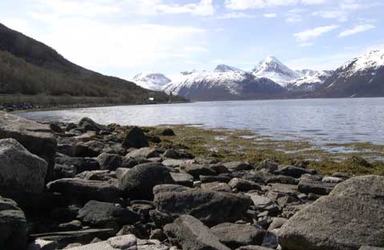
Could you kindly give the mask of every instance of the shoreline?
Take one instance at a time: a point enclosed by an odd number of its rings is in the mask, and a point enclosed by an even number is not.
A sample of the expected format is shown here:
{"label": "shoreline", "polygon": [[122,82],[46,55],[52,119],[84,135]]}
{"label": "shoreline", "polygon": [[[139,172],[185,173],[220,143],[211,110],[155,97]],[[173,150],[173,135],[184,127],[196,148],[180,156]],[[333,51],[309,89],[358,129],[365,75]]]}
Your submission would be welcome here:
{"label": "shoreline", "polygon": [[[280,141],[257,141],[249,131],[210,130],[197,127],[177,126],[135,127],[115,124],[101,125],[86,117],[75,123],[60,122],[45,124],[32,121],[0,111],[0,174],[5,184],[0,183],[0,213],[4,207],[12,211],[4,222],[8,238],[3,244],[7,250],[26,250],[28,245],[32,247],[48,244],[52,250],[67,248],[75,250],[96,249],[116,249],[110,246],[132,246],[140,250],[215,249],[264,249],[312,249],[320,243],[333,244],[334,248],[327,245],[322,249],[337,249],[346,244],[354,245],[357,250],[364,243],[382,244],[371,239],[356,240],[356,236],[365,237],[367,228],[381,228],[381,219],[372,218],[373,213],[382,214],[378,209],[378,197],[382,194],[384,177],[370,174],[384,174],[384,165],[377,165],[358,156],[354,156],[342,162],[333,162],[322,152],[315,150],[312,155],[324,157],[324,161],[308,161],[308,151],[293,150],[302,147],[309,147],[308,143],[284,143]],[[327,240],[335,231],[342,232],[345,243]],[[354,224],[349,226],[356,213],[363,229],[357,231]],[[313,241],[312,236],[320,226],[322,239]],[[347,199],[346,204],[357,204],[346,209],[344,203],[337,202],[338,196]],[[297,240],[297,230],[304,227],[299,236],[308,241]],[[332,221],[336,219],[345,227],[322,221]],[[305,220],[299,218],[304,212],[309,214]],[[296,152],[289,154],[281,150],[285,148]],[[6,169],[10,166],[14,170],[11,175]]]}

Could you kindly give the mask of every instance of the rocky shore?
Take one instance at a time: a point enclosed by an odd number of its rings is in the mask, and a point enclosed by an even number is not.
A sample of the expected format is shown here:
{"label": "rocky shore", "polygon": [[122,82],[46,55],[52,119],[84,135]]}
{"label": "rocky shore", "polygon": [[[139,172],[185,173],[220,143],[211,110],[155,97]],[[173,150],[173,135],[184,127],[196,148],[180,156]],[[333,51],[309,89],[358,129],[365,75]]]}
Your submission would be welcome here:
{"label": "rocky shore", "polygon": [[222,162],[196,157],[184,146],[160,143],[165,138],[179,136],[170,128],[153,129],[121,126],[116,124],[104,126],[84,117],[78,124],[70,123],[43,124],[21,118],[4,112],[0,113],[0,249],[13,250],[45,250],[64,249],[83,250],[94,249],[103,250],[126,249],[159,250],[174,249],[221,249],[256,250],[280,249],[287,250],[365,250],[384,249],[384,177],[372,175],[366,176],[352,176],[340,172],[325,176],[299,162],[294,165],[282,165],[272,160],[264,159],[256,164],[244,162]]}

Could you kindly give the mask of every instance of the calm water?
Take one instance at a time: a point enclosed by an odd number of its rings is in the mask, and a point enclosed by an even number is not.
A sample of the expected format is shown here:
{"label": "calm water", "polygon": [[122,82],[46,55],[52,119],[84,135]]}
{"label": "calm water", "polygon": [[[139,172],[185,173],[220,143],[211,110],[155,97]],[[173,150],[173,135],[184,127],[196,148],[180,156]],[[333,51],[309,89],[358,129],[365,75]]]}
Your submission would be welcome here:
{"label": "calm water", "polygon": [[239,101],[217,102],[203,102],[183,104],[133,106],[121,106],[97,108],[90,108],[40,112],[22,113],[22,116],[36,120],[76,122],[84,116],[89,117],[102,124],[115,123],[131,125],[188,124],[198,124],[211,128],[248,129],[262,135],[270,136],[277,139],[307,139],[315,143],[333,143],[368,142],[384,144],[384,98],[362,98],[360,99],[319,99],[285,100]]}

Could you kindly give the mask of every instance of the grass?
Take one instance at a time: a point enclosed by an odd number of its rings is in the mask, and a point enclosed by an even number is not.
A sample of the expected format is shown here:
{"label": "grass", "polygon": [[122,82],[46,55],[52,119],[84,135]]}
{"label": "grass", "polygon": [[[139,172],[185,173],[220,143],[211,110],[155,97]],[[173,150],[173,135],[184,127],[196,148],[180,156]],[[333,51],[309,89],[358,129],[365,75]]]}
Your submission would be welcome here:
{"label": "grass", "polygon": [[[335,172],[343,172],[355,175],[375,174],[384,175],[384,145],[375,145],[367,143],[345,144],[330,144],[323,147],[313,145],[306,141],[294,141],[276,140],[263,136],[258,135],[246,130],[206,129],[194,126],[171,126],[177,136],[171,137],[162,137],[162,146],[167,147],[173,146],[187,149],[197,157],[223,161],[246,161],[253,164],[257,164],[263,160],[268,159],[274,160],[282,164],[288,164],[303,163],[323,174],[331,174]],[[340,147],[347,150],[339,152],[332,152],[328,149],[333,147]],[[152,128],[155,134],[158,128]]]}

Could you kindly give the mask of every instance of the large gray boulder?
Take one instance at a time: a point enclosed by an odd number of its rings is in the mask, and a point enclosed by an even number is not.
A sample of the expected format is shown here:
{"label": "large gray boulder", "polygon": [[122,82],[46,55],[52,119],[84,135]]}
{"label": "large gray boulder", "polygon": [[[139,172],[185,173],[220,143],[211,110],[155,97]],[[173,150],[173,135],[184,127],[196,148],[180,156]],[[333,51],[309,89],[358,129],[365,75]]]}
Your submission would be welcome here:
{"label": "large gray boulder", "polygon": [[0,191],[3,192],[15,193],[19,192],[34,193],[41,193],[44,189],[46,173],[47,173],[47,162],[41,158],[31,153],[18,142],[14,139],[2,139],[0,142]]}
{"label": "large gray boulder", "polygon": [[47,186],[49,191],[53,192],[57,192],[62,194],[68,198],[77,200],[82,201],[96,200],[100,201],[113,202],[118,201],[121,194],[121,192],[118,188],[111,184],[107,182],[102,181],[88,180],[77,178],[64,178],[48,183]]}
{"label": "large gray boulder", "polygon": [[161,184],[170,184],[174,183],[174,182],[169,172],[169,169],[159,163],[144,163],[138,165],[127,171],[123,175],[119,180],[119,187],[125,194],[131,198],[136,199],[152,199],[153,195],[152,191],[154,186]]}
{"label": "large gray boulder", "polygon": [[182,215],[172,223],[164,226],[164,231],[172,243],[176,244],[185,250],[229,250],[229,248],[224,245],[220,242],[218,237],[213,234],[203,223],[194,217],[189,215]]}
{"label": "large gray boulder", "polygon": [[225,222],[233,222],[243,218],[251,203],[250,198],[246,196],[223,192],[196,190],[186,190],[184,191],[158,192],[155,194],[154,201],[158,210],[175,216],[186,214],[192,215],[203,222],[207,225],[214,225]]}
{"label": "large gray boulder", "polygon": [[355,177],[337,185],[330,195],[322,197],[297,213],[279,230],[279,240],[284,249],[289,250],[305,250],[309,249],[318,250],[357,250],[363,245],[367,245],[379,247],[384,247],[384,177],[380,176],[362,176],[360,177]]}
{"label": "large gray boulder", "polygon": [[48,124],[42,124],[29,120],[7,113],[0,111],[0,139],[9,138],[14,138],[19,142],[27,149],[32,153],[37,155],[47,161],[48,167],[46,179],[49,180],[52,178],[53,174],[54,159],[56,151],[57,144],[56,139],[52,133],[50,128]]}
{"label": "large gray boulder", "polygon": [[0,196],[0,249],[9,250],[16,250],[25,249],[27,244],[28,237],[27,230],[27,224],[25,216],[23,212],[17,205],[13,200],[7,199]]}

